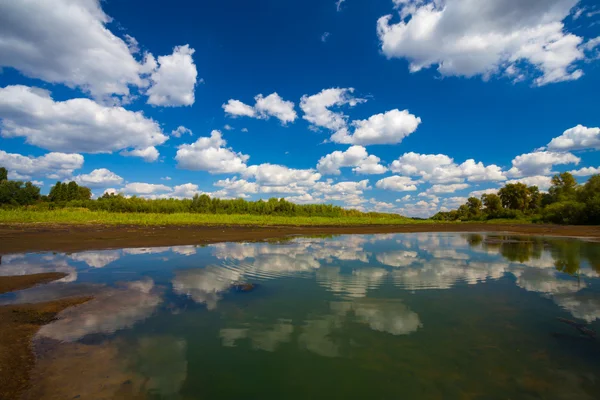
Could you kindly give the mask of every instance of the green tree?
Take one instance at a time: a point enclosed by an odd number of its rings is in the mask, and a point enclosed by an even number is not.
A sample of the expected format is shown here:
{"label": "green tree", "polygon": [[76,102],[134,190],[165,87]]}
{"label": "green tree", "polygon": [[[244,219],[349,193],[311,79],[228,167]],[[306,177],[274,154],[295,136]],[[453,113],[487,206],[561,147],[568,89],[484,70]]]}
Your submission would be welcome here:
{"label": "green tree", "polygon": [[508,184],[499,190],[498,194],[502,202],[502,205],[507,209],[524,211],[528,208],[529,202],[529,194],[528,189],[526,185],[521,183],[517,183],[513,184]]}
{"label": "green tree", "polygon": [[2,167],[0,167],[0,182],[7,181],[8,179],[8,172],[6,168]]}
{"label": "green tree", "polygon": [[468,209],[469,216],[471,219],[476,218],[480,216],[482,207],[482,203],[481,200],[475,197],[470,197],[467,201],[466,205]]}
{"label": "green tree", "polygon": [[536,186],[531,186],[527,188],[528,196],[528,202],[527,209],[530,211],[537,212],[540,210],[542,201],[542,195],[539,190],[540,189]]}
{"label": "green tree", "polygon": [[492,216],[499,214],[502,210],[502,201],[500,197],[496,194],[484,194],[482,197],[484,208],[484,212],[489,215]]}
{"label": "green tree", "polygon": [[576,199],[578,185],[576,180],[570,172],[565,172],[560,174],[556,175],[552,178],[552,185],[549,190],[549,194],[552,198],[552,202],[572,201]]}

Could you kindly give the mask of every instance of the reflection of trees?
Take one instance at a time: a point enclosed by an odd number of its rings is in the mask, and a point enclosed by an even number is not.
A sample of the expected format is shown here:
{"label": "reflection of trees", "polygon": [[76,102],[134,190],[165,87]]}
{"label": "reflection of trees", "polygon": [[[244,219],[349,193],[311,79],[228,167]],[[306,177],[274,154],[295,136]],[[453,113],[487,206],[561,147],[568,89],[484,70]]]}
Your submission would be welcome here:
{"label": "reflection of trees", "polygon": [[483,241],[484,240],[484,236],[480,234],[468,234],[470,235],[465,235],[468,244],[473,247],[476,246],[480,245]]}
{"label": "reflection of trees", "polygon": [[555,266],[558,271],[571,275],[575,275],[579,272],[581,260],[580,256],[581,248],[581,241],[572,241],[550,241],[550,251],[555,261]]}

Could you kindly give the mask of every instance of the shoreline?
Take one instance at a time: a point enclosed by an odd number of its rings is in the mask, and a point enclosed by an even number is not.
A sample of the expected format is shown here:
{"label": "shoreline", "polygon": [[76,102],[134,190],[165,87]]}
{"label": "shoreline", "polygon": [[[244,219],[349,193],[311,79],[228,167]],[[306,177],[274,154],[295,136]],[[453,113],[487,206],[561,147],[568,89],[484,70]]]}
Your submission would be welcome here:
{"label": "shoreline", "polygon": [[213,225],[177,225],[155,226],[86,224],[0,224],[0,255],[28,252],[58,251],[71,252],[90,250],[103,250],[123,248],[175,246],[180,245],[204,245],[222,242],[263,241],[280,239],[292,236],[317,236],[355,234],[376,234],[437,232],[474,233],[482,232],[546,236],[557,236],[579,238],[600,239],[600,226],[576,226],[521,224],[445,223],[389,225],[313,226],[267,226],[229,225],[225,226]]}

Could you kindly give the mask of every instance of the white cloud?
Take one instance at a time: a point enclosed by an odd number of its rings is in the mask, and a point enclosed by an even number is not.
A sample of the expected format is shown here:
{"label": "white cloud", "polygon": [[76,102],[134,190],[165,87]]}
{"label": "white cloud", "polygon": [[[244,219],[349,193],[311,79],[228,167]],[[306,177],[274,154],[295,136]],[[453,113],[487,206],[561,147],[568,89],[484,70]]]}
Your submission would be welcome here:
{"label": "white cloud", "polygon": [[297,204],[313,204],[322,203],[323,201],[322,199],[316,198],[311,195],[311,194],[306,193],[302,195],[286,197],[285,200]]}
{"label": "white cloud", "polygon": [[192,170],[203,170],[213,174],[226,173],[238,173],[243,172],[246,168],[246,162],[250,156],[235,152],[231,149],[226,147],[226,141],[222,138],[221,131],[213,130],[210,137],[200,137],[194,144],[186,144],[179,146],[177,153],[175,158],[180,168]]}
{"label": "white cloud", "polygon": [[224,125],[223,129],[227,130],[228,131],[233,130],[234,128],[228,124]]}
{"label": "white cloud", "polygon": [[488,0],[483,7],[478,0],[451,0],[430,2],[416,1],[396,1],[401,20],[397,23],[390,23],[392,15],[383,16],[378,21],[378,31],[382,52],[389,58],[406,58],[410,63],[409,68],[412,73],[436,65],[439,72],[447,76],[482,76],[486,79],[495,74],[503,74],[518,80],[533,69],[537,77],[534,82],[538,85],[577,79],[583,75],[582,70],[576,68],[576,62],[585,58],[580,45],[584,39],[566,31],[562,21],[570,14],[571,9],[579,0],[534,0],[525,2],[517,0]]}
{"label": "white cloud", "polygon": [[321,41],[324,43],[325,43],[330,35],[330,33],[328,32],[324,32],[321,37]]}
{"label": "white cloud", "polygon": [[84,162],[84,156],[77,154],[53,153],[49,153],[39,157],[24,156],[20,154],[10,153],[0,150],[0,165],[6,168],[9,172],[10,179],[29,179],[33,177],[45,176],[54,179],[60,179],[64,177],[72,175],[73,171],[82,167]]}
{"label": "white cloud", "polygon": [[336,4],[336,8],[338,12],[342,10],[341,9],[342,4],[346,1],[344,0],[337,0],[335,4]]}
{"label": "white cloud", "polygon": [[246,133],[250,131],[246,128],[242,128],[241,131]]}
{"label": "white cloud", "polygon": [[168,139],[154,120],[145,117],[142,112],[133,112],[120,107],[106,107],[84,98],[73,99],[65,101],[54,101],[45,90],[18,85],[0,88],[0,101],[1,135],[6,138],[25,137],[28,143],[46,149],[54,151],[96,153],[106,153],[126,149],[143,150],[163,143]]}
{"label": "white cloud", "polygon": [[380,180],[376,183],[376,187],[382,189],[387,190],[400,191],[398,192],[407,191],[416,191],[417,187],[416,185],[418,182],[413,181],[411,178],[402,176],[390,176]]}
{"label": "white cloud", "polygon": [[572,175],[580,177],[589,176],[593,175],[600,174],[600,166],[599,168],[593,167],[585,167],[578,170],[575,170],[569,171]]}
{"label": "white cloud", "polygon": [[556,165],[574,164],[578,165],[581,160],[580,158],[570,153],[563,153],[544,151],[535,152],[519,155],[512,162],[513,168],[508,172],[511,177],[542,175],[552,174],[552,167]]}
{"label": "white cloud", "polygon": [[421,119],[410,113],[406,110],[401,111],[397,109],[384,113],[373,115],[369,119],[353,121],[352,124],[355,129],[352,134],[345,128],[338,131],[331,136],[331,141],[339,143],[365,145],[382,144],[398,144],[406,137],[413,133],[421,123]]}
{"label": "white cloud", "polygon": [[600,150],[600,128],[597,127],[593,128],[589,128],[578,124],[576,127],[568,129],[560,136],[552,139],[548,146],[547,146],[549,150],[558,151],[568,151],[590,149]]}
{"label": "white cloud", "polygon": [[249,194],[255,194],[259,192],[260,187],[257,183],[253,182],[249,182],[243,179],[239,179],[233,178],[234,179],[226,178],[228,179],[216,181],[213,186],[221,187],[223,192],[222,191],[223,197],[248,197]]}
{"label": "white cloud", "polygon": [[552,184],[551,181],[551,177],[545,176],[531,176],[523,178],[517,179],[507,181],[506,184],[522,183],[528,186],[537,186],[540,190],[545,191],[549,189]]}
{"label": "white cloud", "polygon": [[482,190],[472,191],[469,195],[469,197],[475,197],[479,198],[485,194],[497,194],[498,190],[497,188],[492,188],[488,189],[484,189]]}
{"label": "white cloud", "polygon": [[280,165],[268,164],[269,163],[250,166],[243,172],[243,176],[252,177],[261,185],[272,186],[283,186],[293,184],[301,186],[312,186],[321,178],[321,174],[312,169],[294,169]]}
{"label": "white cloud", "polygon": [[439,207],[437,203],[431,202],[427,202],[423,200],[413,204],[407,204],[400,208],[398,210],[400,214],[411,217],[427,218],[432,216],[437,212]]}
{"label": "white cloud", "polygon": [[129,45],[109,31],[105,25],[112,20],[101,9],[100,0],[83,0],[79,1],[65,0],[25,0],[21,1],[0,1],[0,66],[13,67],[27,76],[53,83],[62,83],[72,88],[78,87],[98,99],[105,98],[115,95],[130,96],[129,86],[143,87],[147,84],[141,76],[148,68],[134,58],[130,49],[133,42],[130,38]]}
{"label": "white cloud", "polygon": [[466,203],[468,199],[467,197],[451,197],[450,198],[446,198],[443,202],[444,206],[451,209],[455,209]]}
{"label": "white cloud", "polygon": [[358,174],[381,174],[386,172],[387,168],[380,164],[380,158],[373,155],[368,155],[367,150],[362,146],[352,146],[345,151],[336,151],[321,158],[318,163],[317,170],[324,175],[328,174],[339,175],[341,167],[354,167],[353,171]]}
{"label": "white cloud", "polygon": [[121,191],[124,193],[135,195],[145,195],[158,193],[163,192],[170,192],[172,189],[168,186],[160,184],[153,184],[138,182],[133,182],[125,185]]}
{"label": "white cloud", "polygon": [[472,159],[467,160],[460,165],[455,163],[453,159],[446,155],[440,154],[419,154],[411,152],[406,153],[396,160],[390,165],[390,169],[394,172],[410,176],[419,176],[425,180],[435,183],[458,183],[466,180],[475,182],[480,181],[501,181],[507,178],[500,167],[494,164],[486,166],[480,162],[476,162]]}
{"label": "white cloud", "polygon": [[339,182],[334,184],[332,180],[328,180],[325,182],[317,182],[313,187],[313,196],[323,197],[325,201],[338,201],[342,202],[347,206],[358,208],[359,205],[365,203],[367,200],[362,197],[365,190],[370,190],[369,181],[365,179],[361,181],[347,181]]}
{"label": "white cloud", "polygon": [[99,188],[116,185],[120,185],[124,179],[113,172],[105,168],[102,168],[93,170],[90,174],[83,174],[73,177],[73,179],[77,184],[92,188]]}
{"label": "white cloud", "polygon": [[230,99],[227,103],[222,106],[226,113],[232,116],[243,116],[261,119],[267,119],[270,117],[274,117],[278,119],[284,124],[295,121],[297,115],[294,109],[295,107],[293,102],[283,100],[276,92],[264,97],[261,93],[255,97],[255,106],[253,107],[238,100]]}
{"label": "white cloud", "polygon": [[179,138],[180,137],[186,134],[191,135],[189,136],[193,135],[192,131],[184,126],[177,126],[179,127],[171,132],[171,136]]}
{"label": "white cloud", "polygon": [[468,184],[463,184],[465,183],[461,184],[454,184],[442,185],[440,184],[434,185],[425,192],[428,194],[455,193],[457,191],[463,190],[471,186]]}
{"label": "white cloud", "polygon": [[198,185],[190,183],[175,186],[169,194],[169,197],[178,198],[192,198],[196,194],[200,194],[202,193],[199,189]]}
{"label": "white cloud", "polygon": [[162,177],[161,180],[163,180],[170,181],[172,178],[168,176],[164,176],[166,177]]}
{"label": "white cloud", "polygon": [[323,90],[317,94],[311,96],[305,95],[301,97],[300,107],[304,113],[303,118],[316,127],[323,127],[335,131],[339,130],[347,126],[347,116],[340,112],[334,112],[329,109],[333,107],[340,107],[346,105],[353,107],[358,104],[365,102],[366,100],[353,97],[354,88],[332,88]]}
{"label": "white cloud", "polygon": [[196,85],[197,71],[192,56],[195,50],[186,45],[180,46],[176,46],[173,51],[172,55],[158,57],[158,67],[150,76],[151,85],[147,91],[148,98],[147,103],[152,105],[173,107],[180,106],[190,106],[194,104],[195,100],[194,90]]}
{"label": "white cloud", "polygon": [[120,154],[127,157],[138,157],[142,158],[147,162],[153,162],[157,160],[160,154],[156,148],[151,146],[143,149],[125,150],[121,151]]}
{"label": "white cloud", "polygon": [[226,113],[232,116],[238,116],[255,117],[256,113],[253,107],[246,104],[238,100],[230,99],[227,103],[222,105],[222,107]]}

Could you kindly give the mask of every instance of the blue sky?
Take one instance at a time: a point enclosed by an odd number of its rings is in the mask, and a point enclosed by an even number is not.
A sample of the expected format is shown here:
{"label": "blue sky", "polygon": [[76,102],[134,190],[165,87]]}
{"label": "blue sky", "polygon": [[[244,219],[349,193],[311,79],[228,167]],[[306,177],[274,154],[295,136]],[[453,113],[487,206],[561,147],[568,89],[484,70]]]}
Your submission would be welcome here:
{"label": "blue sky", "polygon": [[282,196],[301,203],[326,202],[353,208],[426,216],[461,204],[472,192],[491,191],[510,181],[523,181],[546,189],[554,172],[575,171],[581,183],[600,166],[600,95],[600,8],[591,1],[563,0],[373,0],[235,1],[231,0],[171,1],[24,0],[17,2],[0,2],[0,164],[8,168],[12,178],[35,180],[47,192],[55,180],[73,180],[92,187],[96,196],[107,190],[149,197],[189,197],[196,193],[253,199]]}

